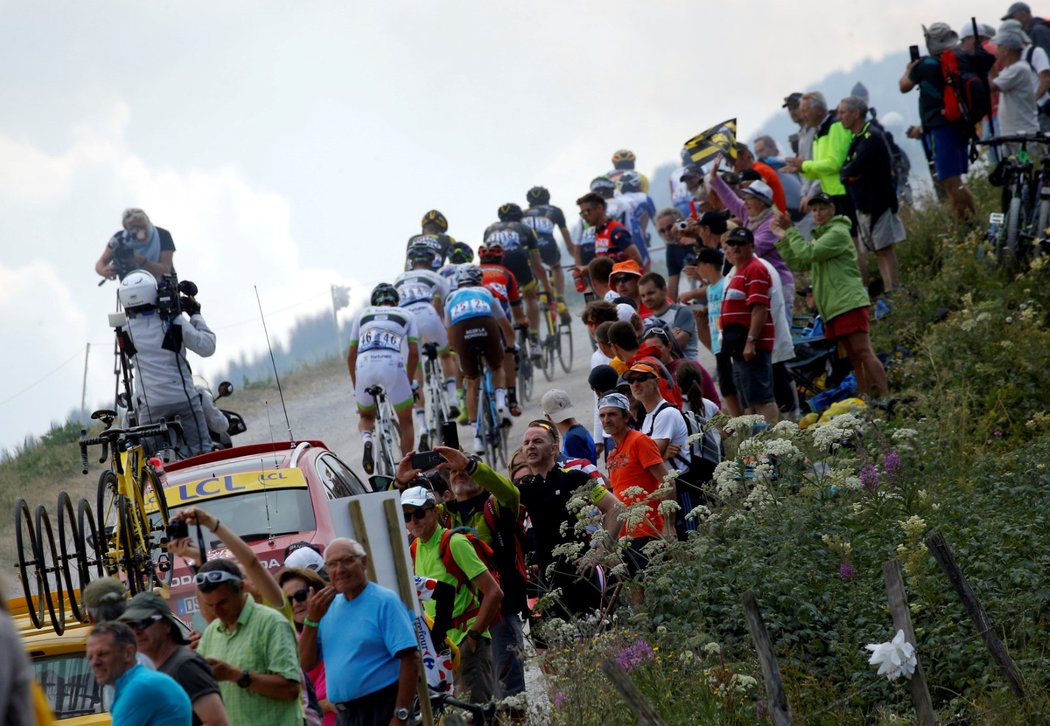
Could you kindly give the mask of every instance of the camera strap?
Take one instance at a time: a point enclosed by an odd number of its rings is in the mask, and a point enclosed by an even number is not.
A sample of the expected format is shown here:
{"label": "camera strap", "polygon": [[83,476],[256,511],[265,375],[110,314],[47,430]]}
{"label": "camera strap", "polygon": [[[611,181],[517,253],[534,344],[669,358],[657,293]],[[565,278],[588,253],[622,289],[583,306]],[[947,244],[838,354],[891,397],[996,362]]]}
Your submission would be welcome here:
{"label": "camera strap", "polygon": [[203,565],[207,560],[207,551],[205,547],[202,528],[199,520],[196,525],[196,535],[198,547],[201,555],[201,564]]}

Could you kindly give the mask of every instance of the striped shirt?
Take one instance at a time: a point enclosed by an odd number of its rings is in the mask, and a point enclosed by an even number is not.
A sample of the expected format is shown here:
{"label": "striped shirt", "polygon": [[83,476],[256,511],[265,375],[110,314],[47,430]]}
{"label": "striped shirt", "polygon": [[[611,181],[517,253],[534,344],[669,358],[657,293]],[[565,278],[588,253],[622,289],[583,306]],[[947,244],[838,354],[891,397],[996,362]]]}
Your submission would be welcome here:
{"label": "striped shirt", "polygon": [[[750,329],[751,319],[751,308],[755,305],[763,305],[769,310],[771,305],[770,292],[772,282],[768,271],[757,257],[753,257],[748,263],[741,267],[735,267],[726,285],[721,310],[721,328],[724,333],[728,327],[733,325]],[[755,345],[757,350],[772,351],[774,342],[774,330],[772,314],[770,310]]]}

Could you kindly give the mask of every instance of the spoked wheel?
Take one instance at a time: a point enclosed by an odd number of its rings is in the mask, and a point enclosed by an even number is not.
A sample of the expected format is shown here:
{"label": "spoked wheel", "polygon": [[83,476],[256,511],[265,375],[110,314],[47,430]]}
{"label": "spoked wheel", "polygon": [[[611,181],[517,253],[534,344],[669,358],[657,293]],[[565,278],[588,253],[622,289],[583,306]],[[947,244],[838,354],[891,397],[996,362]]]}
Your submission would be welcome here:
{"label": "spoked wheel", "polygon": [[110,553],[121,548],[117,540],[119,523],[118,506],[118,480],[116,474],[109,469],[100,473],[96,496],[96,506],[94,512],[96,516],[96,529],[95,550],[101,564],[108,575],[117,575],[119,555]]}
{"label": "spoked wheel", "polygon": [[138,592],[149,591],[151,584],[151,577],[148,571],[149,553],[145,546],[137,543],[140,535],[134,531],[134,525],[129,504],[126,497],[120,497],[116,503],[118,524],[117,535],[118,543],[117,548],[114,552],[130,594],[135,596]]}
{"label": "spoked wheel", "polygon": [[1021,207],[1021,199],[1015,196],[1010,201],[1006,218],[1006,222],[1004,243],[998,247],[997,252],[1000,262],[1012,262],[1017,256],[1020,227]]}
{"label": "spoked wheel", "polygon": [[155,583],[162,587],[168,586],[173,572],[170,562],[170,556],[164,545],[166,528],[170,521],[168,504],[158,476],[151,464],[143,468],[143,476],[140,485],[140,504],[136,505],[138,519],[148,549],[149,563],[148,567]]}
{"label": "spoked wheel", "polygon": [[517,381],[518,393],[522,401],[527,402],[531,400],[534,387],[534,369],[531,360],[529,359],[526,351],[520,358],[517,368]]}
{"label": "spoked wheel", "polygon": [[76,544],[78,555],[82,553],[84,558],[83,563],[84,568],[81,582],[88,582],[96,577],[102,577],[105,573],[103,565],[103,554],[100,550],[100,536],[97,526],[97,522],[89,502],[81,497],[77,509],[77,528],[78,538]]}
{"label": "spoked wheel", "polygon": [[63,586],[63,578],[61,554],[56,542],[48,513],[45,506],[41,504],[35,509],[35,525],[38,544],[38,551],[41,556],[37,569],[42,591],[51,622],[56,634],[60,635],[64,632],[65,618],[65,596]]}
{"label": "spoked wheel", "polygon": [[495,404],[490,398],[486,388],[483,384],[479,390],[478,411],[478,422],[480,437],[484,445],[484,459],[489,466],[495,468],[497,467],[493,419],[495,412]]}
{"label": "spoked wheel", "polygon": [[557,352],[559,360],[562,370],[566,373],[570,373],[572,368],[573,358],[573,347],[571,326],[566,324],[561,324],[558,328],[558,338],[559,344]]}
{"label": "spoked wheel", "polygon": [[57,514],[58,540],[61,557],[62,569],[71,611],[75,618],[83,622],[87,621],[86,614],[81,610],[82,599],[81,594],[83,588],[90,579],[87,573],[86,553],[79,549],[78,543],[83,542],[83,538],[78,530],[79,520],[75,517],[71,499],[66,491],[61,491],[58,497]]}
{"label": "spoked wheel", "polygon": [[544,378],[550,383],[554,378],[556,353],[555,349],[558,337],[550,334],[541,344],[543,357],[542,367]]}
{"label": "spoked wheel", "polygon": [[19,576],[23,587],[28,613],[33,624],[37,628],[43,627],[45,608],[44,600],[41,596],[42,587],[38,565],[42,558],[39,553],[37,539],[32,517],[26,501],[20,498],[15,504],[16,545],[18,552],[18,562]]}

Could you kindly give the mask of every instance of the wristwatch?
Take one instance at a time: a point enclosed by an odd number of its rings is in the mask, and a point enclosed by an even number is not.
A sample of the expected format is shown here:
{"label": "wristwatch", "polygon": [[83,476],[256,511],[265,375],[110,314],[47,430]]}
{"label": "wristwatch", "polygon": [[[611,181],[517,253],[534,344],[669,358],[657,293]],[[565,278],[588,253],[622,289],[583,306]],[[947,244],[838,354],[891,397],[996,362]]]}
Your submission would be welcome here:
{"label": "wristwatch", "polygon": [[394,717],[396,720],[403,721],[407,722],[409,718],[410,714],[409,708],[401,707],[396,709],[394,713]]}
{"label": "wristwatch", "polygon": [[239,687],[244,688],[248,688],[251,683],[251,676],[248,670],[244,670],[239,678],[236,682]]}
{"label": "wristwatch", "polygon": [[750,342],[756,342],[756,340],[757,340],[755,336],[750,336],[750,334],[747,338],[747,341]]}

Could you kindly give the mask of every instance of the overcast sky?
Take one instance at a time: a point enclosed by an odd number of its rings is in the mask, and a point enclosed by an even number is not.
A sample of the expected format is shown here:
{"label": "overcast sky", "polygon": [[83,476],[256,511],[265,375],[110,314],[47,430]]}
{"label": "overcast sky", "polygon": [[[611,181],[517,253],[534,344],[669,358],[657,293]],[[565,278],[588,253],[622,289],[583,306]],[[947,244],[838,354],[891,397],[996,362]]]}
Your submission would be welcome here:
{"label": "overcast sky", "polygon": [[175,238],[177,271],[199,284],[204,316],[219,336],[219,353],[194,367],[206,375],[243,350],[265,347],[253,289],[257,285],[272,334],[280,336],[296,317],[326,307],[330,283],[350,284],[359,295],[399,270],[405,241],[429,207],[445,212],[453,235],[474,245],[502,202],[519,201],[531,185],[543,183],[571,217],[588,180],[609,169],[612,150],[633,148],[644,173],[675,157],[685,138],[734,115],[745,138],[780,108],[782,96],[836,71],[922,43],[920,24],[944,20],[956,26],[975,11],[1002,13],[1006,8],[956,0],[915,0],[874,3],[780,2],[455,2],[79,2],[59,2],[0,2],[0,225],[0,317],[6,350],[0,359],[0,448],[15,445],[80,405],[85,345],[90,342],[88,407],[112,397],[112,339],[105,314],[115,308],[115,286],[99,286],[93,266],[127,206],[140,206]]}

